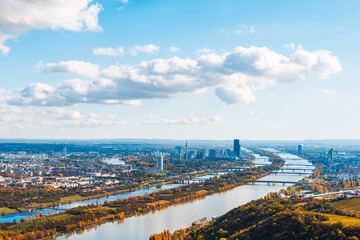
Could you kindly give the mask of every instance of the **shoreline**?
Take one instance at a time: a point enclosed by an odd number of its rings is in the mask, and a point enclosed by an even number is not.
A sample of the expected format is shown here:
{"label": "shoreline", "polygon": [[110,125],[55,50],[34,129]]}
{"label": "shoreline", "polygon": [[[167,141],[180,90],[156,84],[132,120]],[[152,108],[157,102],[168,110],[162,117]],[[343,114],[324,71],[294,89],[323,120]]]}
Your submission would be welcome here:
{"label": "shoreline", "polygon": [[[153,183],[142,183],[137,187],[130,188],[118,190],[115,190],[109,194],[110,193],[104,194],[94,195],[93,197],[89,196],[90,197],[83,197],[83,199],[78,200],[68,201],[60,203],[43,206],[35,207],[26,206],[24,207],[19,207],[15,209],[17,212],[6,213],[4,214],[0,214],[0,217],[9,215],[14,214],[22,213],[26,212],[30,210],[45,209],[51,209],[59,205],[72,203],[77,202],[90,200],[104,197],[109,196],[114,196],[123,193],[129,193],[133,192],[137,190],[145,189],[153,187],[155,187],[167,184],[175,184],[173,183],[177,180],[170,180],[166,181],[162,181]],[[213,171],[201,173],[197,173],[192,175],[183,176],[183,177],[187,177],[188,176],[192,178],[195,178],[222,171],[222,170],[218,169],[217,171]],[[64,197],[62,198],[68,198],[76,196],[77,195],[73,195]],[[25,210],[20,210],[20,209],[24,209]],[[2,208],[6,208],[8,207],[4,207]],[[48,203],[43,203],[46,204]],[[12,208],[7,208],[10,209]]]}
{"label": "shoreline", "polygon": [[[49,226],[43,232],[57,229],[59,226],[63,226],[53,235],[35,235],[37,239],[54,238],[54,235],[59,236],[74,233],[77,231],[91,228],[96,225],[132,217],[135,216],[146,215],[153,211],[158,211],[176,205],[185,204],[192,201],[204,198],[211,195],[222,193],[247,184],[247,181],[253,181],[269,175],[271,171],[275,171],[284,166],[284,159],[273,153],[265,151],[260,151],[262,155],[269,156],[273,164],[266,166],[261,166],[247,169],[243,171],[226,174],[219,178],[215,177],[212,181],[210,179],[206,188],[202,188],[202,183],[198,183],[188,184],[171,189],[167,189],[162,191],[173,191],[172,195],[182,189],[192,188],[187,193],[185,190],[184,194],[177,194],[165,199],[159,204],[150,200],[145,203],[152,206],[145,208],[142,203],[137,201],[138,196],[134,196],[126,199],[120,199],[96,206],[90,207],[85,206],[76,208],[71,208],[71,212],[60,213],[55,215],[42,217],[42,218],[15,224],[11,226],[8,230],[22,228],[21,224],[31,223],[28,228],[33,230],[23,229],[22,234],[26,236],[29,232],[34,231],[33,227],[46,220],[52,218],[56,219],[57,225]],[[74,216],[83,211],[90,211],[96,214],[104,208],[111,208],[105,212],[102,213],[96,217],[86,218],[86,214],[82,219],[78,214],[80,220],[74,220],[72,216]],[[141,199],[151,198],[162,195],[157,191],[153,193],[142,195]],[[133,203],[128,208],[127,201]],[[135,202],[130,198],[134,198]],[[201,175],[206,175],[206,172]]]}
{"label": "shoreline", "polygon": [[[119,219],[113,219],[109,221],[110,217],[106,218],[102,220],[84,227],[75,229],[71,232],[66,233],[60,233],[60,232],[56,234],[56,237],[63,236],[68,234],[72,235],[75,231],[75,234],[79,231],[90,229],[95,226],[100,225],[111,222],[119,221],[136,216],[146,215],[153,211],[160,211],[169,207],[175,206],[178,205],[186,204],[192,201],[196,201],[207,197],[212,195],[219,194],[220,194],[248,184],[244,181],[243,182],[239,182],[229,188],[222,190],[218,192],[208,192],[204,195],[198,197],[194,199],[189,199],[182,202],[165,205],[156,208],[151,211],[144,213],[138,214],[140,213],[127,215],[123,218]],[[265,173],[258,176],[255,180],[257,180],[266,176],[270,175],[270,171]],[[284,160],[281,165],[277,168],[274,170],[277,170],[284,166]],[[274,166],[276,165],[272,164],[270,164]],[[49,239],[51,238],[50,236]]]}

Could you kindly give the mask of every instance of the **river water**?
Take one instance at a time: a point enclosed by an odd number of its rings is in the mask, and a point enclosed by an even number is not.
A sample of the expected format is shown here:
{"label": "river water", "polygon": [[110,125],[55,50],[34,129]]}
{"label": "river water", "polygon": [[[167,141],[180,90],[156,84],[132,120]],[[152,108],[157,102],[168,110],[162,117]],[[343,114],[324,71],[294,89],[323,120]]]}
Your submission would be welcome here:
{"label": "river water", "polygon": [[[123,222],[112,222],[103,224],[95,228],[91,228],[80,232],[57,237],[58,240],[63,240],[67,239],[72,240],[118,239],[131,240],[147,240],[151,234],[168,229],[172,232],[178,229],[190,226],[192,222],[204,217],[210,218],[219,216],[238,206],[259,198],[263,197],[271,192],[276,192],[289,186],[289,184],[284,184],[269,185],[266,183],[257,183],[253,185],[244,185],[223,193],[216,194],[191,202],[179,205],[172,206],[162,210],[153,212],[146,215],[135,216],[130,218],[126,218]],[[279,152],[273,149],[265,149],[265,150],[274,152],[284,159],[286,164],[283,168],[286,173],[279,171],[278,175],[272,174],[259,179],[265,181],[298,181],[306,176],[310,175],[314,168],[308,161],[297,156]],[[291,168],[302,169],[306,170],[307,174],[297,175],[289,174]],[[269,163],[268,158],[256,156],[255,164],[262,164]],[[297,164],[293,166],[287,164]]]}
{"label": "river water", "polygon": [[[29,217],[35,218],[37,214],[43,213],[45,217],[50,214],[55,214],[56,212],[60,213],[64,211],[64,209],[68,209],[80,206],[95,204],[102,204],[106,201],[114,201],[118,199],[124,199],[128,197],[134,196],[138,196],[148,194],[152,192],[161,188],[166,189],[171,189],[185,184],[166,184],[161,186],[156,187],[144,188],[140,189],[130,192],[126,192],[108,196],[92,199],[63,204],[58,205],[56,208],[43,208],[35,209],[31,211],[27,212],[22,212],[1,216],[0,217],[0,223],[13,222],[14,220],[19,221],[23,218],[31,218]],[[200,181],[214,177],[216,175],[221,175],[227,172],[220,172],[218,173],[206,175],[189,180],[189,183]]]}

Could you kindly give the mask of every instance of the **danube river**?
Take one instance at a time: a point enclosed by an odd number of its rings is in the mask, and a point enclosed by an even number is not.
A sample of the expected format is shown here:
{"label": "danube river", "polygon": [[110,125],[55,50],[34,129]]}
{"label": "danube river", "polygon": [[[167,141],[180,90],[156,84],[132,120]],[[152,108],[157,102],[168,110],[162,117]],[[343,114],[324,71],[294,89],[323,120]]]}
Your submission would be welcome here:
{"label": "danube river", "polygon": [[[263,197],[269,193],[278,191],[289,186],[281,184],[275,185],[269,185],[262,183],[257,183],[253,185],[244,185],[223,193],[216,194],[197,200],[188,203],[172,206],[165,209],[144,215],[136,216],[130,218],[126,218],[123,222],[115,222],[105,223],[95,228],[91,228],[80,232],[57,237],[58,240],[62,240],[66,239],[73,240],[117,239],[136,240],[147,240],[151,234],[168,229],[172,232],[178,229],[190,226],[192,222],[204,217],[210,218],[219,216],[238,206],[259,198]],[[306,176],[310,175],[314,167],[310,165],[308,161],[291,154],[283,153],[279,153],[273,149],[265,149],[276,153],[285,160],[284,172],[276,174],[269,175],[260,179],[270,181],[298,181]],[[292,172],[290,164],[297,164],[293,168],[306,170],[307,174],[299,175],[289,174]],[[255,164],[265,164],[269,163],[267,158],[256,155]]]}
{"label": "danube river", "polygon": [[[149,194],[155,190],[161,188],[168,189],[180,186],[185,184],[166,184],[161,186],[140,189],[130,192],[126,192],[108,196],[92,199],[80,201],[73,202],[59,205],[55,208],[44,208],[34,209],[30,211],[21,212],[2,216],[0,216],[0,223],[13,222],[14,220],[19,221],[23,218],[31,218],[29,217],[35,218],[37,214],[43,213],[45,217],[50,214],[54,214],[57,212],[62,212],[66,209],[68,209],[80,206],[95,204],[102,204],[106,201],[114,201],[118,199],[124,199],[128,197]],[[190,182],[208,179],[217,175],[221,175],[226,173],[224,172],[220,172],[216,174],[207,175],[195,178],[190,180]]]}

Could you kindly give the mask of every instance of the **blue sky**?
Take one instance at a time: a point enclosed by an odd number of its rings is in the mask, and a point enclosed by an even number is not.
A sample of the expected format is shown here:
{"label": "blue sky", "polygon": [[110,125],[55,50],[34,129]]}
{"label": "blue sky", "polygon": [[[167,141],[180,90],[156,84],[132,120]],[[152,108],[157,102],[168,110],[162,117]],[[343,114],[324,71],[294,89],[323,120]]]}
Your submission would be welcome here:
{"label": "blue sky", "polygon": [[41,5],[32,0],[5,0],[0,3],[0,138],[142,138],[205,139],[304,139],[358,138],[360,131],[358,125],[360,114],[357,106],[360,102],[359,63],[360,42],[359,19],[360,1],[303,1],[159,0],[114,0],[96,1],[84,0],[46,1]]}

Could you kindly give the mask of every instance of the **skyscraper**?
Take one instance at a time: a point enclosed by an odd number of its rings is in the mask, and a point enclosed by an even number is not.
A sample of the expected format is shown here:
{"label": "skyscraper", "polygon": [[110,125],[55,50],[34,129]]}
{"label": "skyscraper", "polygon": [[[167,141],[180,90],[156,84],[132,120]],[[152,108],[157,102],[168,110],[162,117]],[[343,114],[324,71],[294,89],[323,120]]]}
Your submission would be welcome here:
{"label": "skyscraper", "polygon": [[196,158],[199,159],[204,159],[206,150],[204,149],[202,149],[198,151],[197,152]]}
{"label": "skyscraper", "polygon": [[216,150],[214,149],[209,149],[209,158],[211,159],[215,159],[216,157]]}
{"label": "skyscraper", "polygon": [[240,143],[239,139],[234,139],[234,151],[237,158],[238,156],[239,160],[241,157],[240,152],[241,150]]}
{"label": "skyscraper", "polygon": [[331,148],[327,154],[328,156],[328,167],[331,168],[333,163],[333,148]]}
{"label": "skyscraper", "polygon": [[180,158],[181,158],[182,147],[178,146],[176,146],[175,149],[175,157]]}
{"label": "skyscraper", "polygon": [[163,171],[163,154],[161,153],[159,153],[156,160],[156,170],[160,172],[161,171]]}
{"label": "skyscraper", "polygon": [[302,145],[298,145],[298,154],[301,155],[302,153]]}

